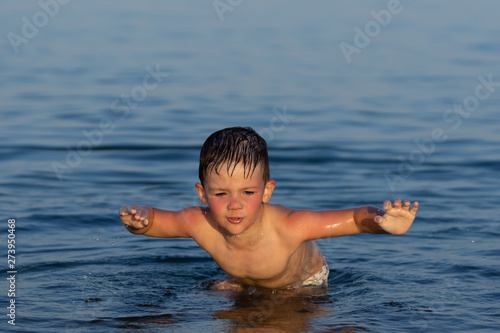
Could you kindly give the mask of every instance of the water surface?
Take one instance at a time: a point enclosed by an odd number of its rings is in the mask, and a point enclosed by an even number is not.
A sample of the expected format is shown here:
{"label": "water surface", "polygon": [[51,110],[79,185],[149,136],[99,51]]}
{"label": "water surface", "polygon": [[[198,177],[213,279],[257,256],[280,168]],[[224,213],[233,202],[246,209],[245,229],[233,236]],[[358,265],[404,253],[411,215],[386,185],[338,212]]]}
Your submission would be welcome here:
{"label": "water surface", "polygon": [[[59,6],[59,11],[15,52],[7,36],[12,32],[22,37],[23,17],[32,21],[42,9],[36,1],[6,3],[0,17],[2,38],[0,52],[0,103],[3,119],[0,130],[0,205],[5,219],[16,218],[16,326],[8,325],[5,313],[1,323],[2,330],[25,332],[103,332],[137,330],[151,332],[233,331],[239,328],[262,328],[293,332],[495,332],[500,327],[498,222],[499,122],[500,83],[498,3],[401,1],[398,13],[347,62],[339,46],[342,42],[355,45],[356,27],[364,30],[375,18],[370,12],[386,10],[389,2],[354,3],[343,1],[327,3],[243,1],[220,18],[211,1],[169,2],[96,1],[72,2]],[[118,209],[125,204],[144,204],[170,210],[199,204],[195,191],[199,148],[210,132],[234,125],[252,126],[268,140],[272,176],[278,183],[271,202],[295,208],[336,209],[366,205],[381,206],[384,200],[405,199],[420,202],[421,208],[413,228],[404,236],[362,235],[318,241],[331,269],[328,290],[291,294],[253,294],[240,297],[206,290],[206,282],[224,276],[213,260],[190,239],[150,239],[127,233],[118,219]],[[8,305],[7,284],[4,279],[0,301],[3,309]],[[1,244],[7,256],[7,232],[5,227]]]}

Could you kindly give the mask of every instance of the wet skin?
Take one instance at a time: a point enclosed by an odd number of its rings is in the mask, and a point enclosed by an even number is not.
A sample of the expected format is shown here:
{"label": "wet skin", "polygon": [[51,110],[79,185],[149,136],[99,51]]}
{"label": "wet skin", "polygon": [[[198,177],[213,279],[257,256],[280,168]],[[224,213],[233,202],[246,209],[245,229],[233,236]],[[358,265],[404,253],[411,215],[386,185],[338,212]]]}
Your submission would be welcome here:
{"label": "wet skin", "polygon": [[323,264],[323,255],[313,240],[321,238],[351,235],[367,232],[374,233],[404,234],[410,227],[418,209],[418,202],[410,208],[410,202],[396,199],[393,206],[388,200],[384,204],[384,210],[371,207],[363,207],[340,210],[312,211],[308,210],[295,210],[282,206],[268,203],[275,187],[274,180],[263,181],[261,165],[257,166],[253,173],[247,174],[243,166],[239,164],[234,168],[224,165],[216,172],[207,173],[204,184],[197,183],[196,187],[200,200],[208,207],[189,207],[177,212],[163,210],[140,206],[123,207],[120,211],[121,221],[128,226],[131,232],[154,237],[170,238],[175,237],[187,237],[192,238],[209,253],[222,269],[232,277],[232,282],[267,288],[285,288],[298,285],[320,270]]}

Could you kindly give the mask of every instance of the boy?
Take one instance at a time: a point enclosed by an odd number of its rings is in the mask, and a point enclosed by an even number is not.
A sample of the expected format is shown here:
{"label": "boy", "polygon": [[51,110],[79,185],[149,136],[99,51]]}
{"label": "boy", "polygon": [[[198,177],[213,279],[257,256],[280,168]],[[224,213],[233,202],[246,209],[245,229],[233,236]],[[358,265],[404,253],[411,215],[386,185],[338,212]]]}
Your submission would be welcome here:
{"label": "boy", "polygon": [[120,209],[120,219],[132,233],[165,238],[182,237],[193,238],[231,278],[224,283],[219,283],[219,289],[232,288],[241,289],[244,285],[275,289],[305,286],[326,286],[329,270],[325,260],[314,239],[368,233],[404,234],[410,228],[418,209],[417,201],[410,210],[410,202],[396,199],[393,206],[389,200],[384,203],[384,210],[371,207],[363,207],[352,209],[319,211],[295,210],[282,206],[268,203],[275,187],[275,181],[270,179],[266,141],[251,128],[233,127],[214,132],[205,142],[200,152],[199,176],[200,182],[195,185],[199,198],[207,207],[189,207],[176,212],[141,206],[127,206]]}

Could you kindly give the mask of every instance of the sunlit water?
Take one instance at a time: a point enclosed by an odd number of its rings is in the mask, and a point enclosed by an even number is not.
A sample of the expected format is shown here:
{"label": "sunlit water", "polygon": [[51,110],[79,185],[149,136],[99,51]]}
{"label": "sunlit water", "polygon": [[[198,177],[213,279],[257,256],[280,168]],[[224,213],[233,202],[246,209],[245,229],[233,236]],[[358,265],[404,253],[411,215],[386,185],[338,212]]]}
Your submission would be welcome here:
{"label": "sunlit water", "polygon": [[[10,2],[1,11],[0,90],[2,118],[0,135],[1,207],[5,227],[1,239],[7,273],[7,219],[16,219],[16,326],[8,324],[9,285],[3,278],[0,303],[3,310],[0,329],[24,332],[106,332],[132,329],[147,332],[235,331],[246,327],[288,332],[495,332],[500,326],[498,194],[500,76],[498,4],[492,1],[473,3],[403,1],[383,18],[389,2],[351,3],[343,0],[329,3],[243,1],[221,14],[210,1],[169,2],[157,1],[76,1],[54,7],[46,22],[36,1]],[[252,126],[268,140],[272,176],[278,184],[271,201],[295,208],[335,209],[367,205],[381,206],[384,200],[405,199],[420,202],[421,208],[413,228],[404,236],[362,235],[317,241],[330,264],[329,289],[296,293],[255,293],[239,296],[206,290],[207,281],[224,276],[214,261],[191,240],[164,240],[131,235],[122,227],[117,212],[123,204],[143,204],[171,210],[199,204],[194,188],[199,150],[205,138],[216,129],[236,125]],[[13,48],[9,32],[27,40]],[[341,42],[358,49],[346,58]],[[36,33],[22,26],[39,19]],[[375,21],[374,10],[383,24]],[[356,36],[361,29],[367,37]]]}

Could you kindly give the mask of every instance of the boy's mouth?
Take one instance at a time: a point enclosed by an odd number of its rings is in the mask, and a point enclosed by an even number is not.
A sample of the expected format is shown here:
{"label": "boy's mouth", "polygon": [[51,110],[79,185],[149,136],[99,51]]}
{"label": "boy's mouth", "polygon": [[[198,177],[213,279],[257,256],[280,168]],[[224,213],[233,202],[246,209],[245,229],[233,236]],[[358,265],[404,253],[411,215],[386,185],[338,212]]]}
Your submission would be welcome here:
{"label": "boy's mouth", "polygon": [[229,222],[233,224],[237,224],[241,222],[244,219],[240,217],[229,217],[227,218]]}

